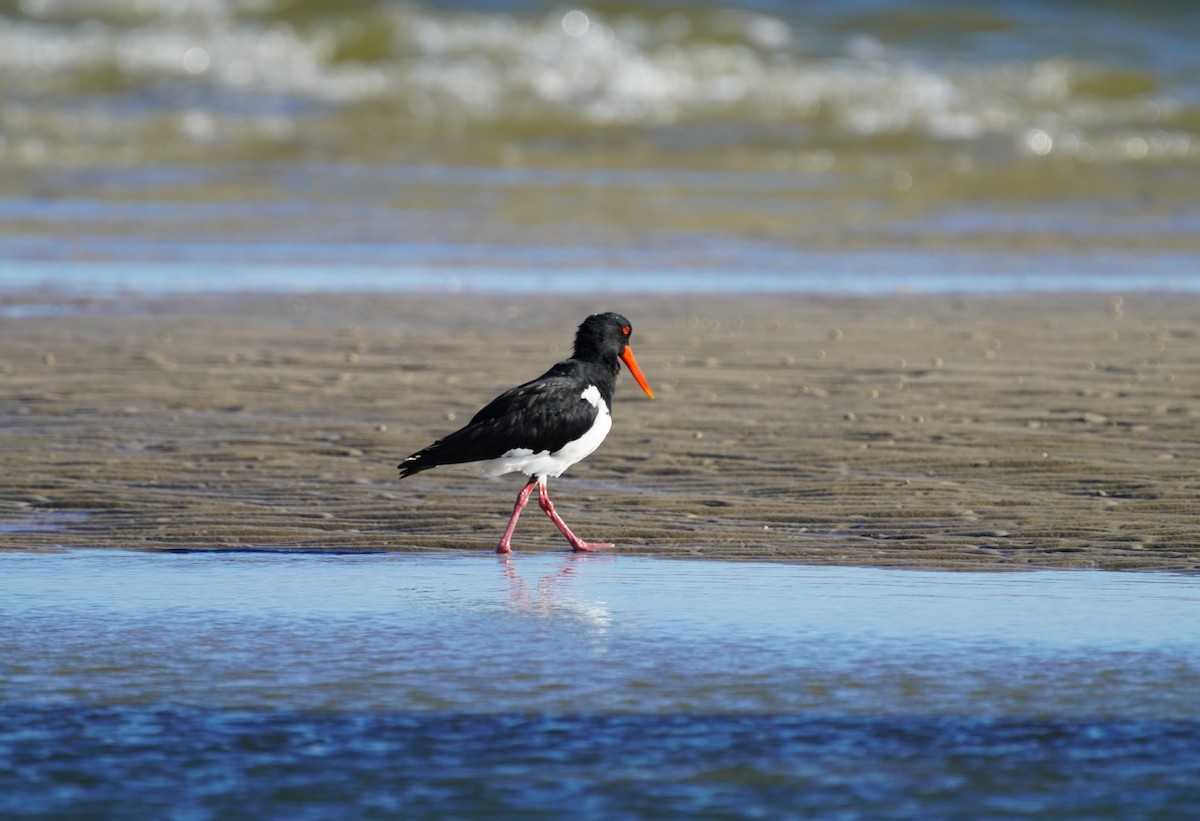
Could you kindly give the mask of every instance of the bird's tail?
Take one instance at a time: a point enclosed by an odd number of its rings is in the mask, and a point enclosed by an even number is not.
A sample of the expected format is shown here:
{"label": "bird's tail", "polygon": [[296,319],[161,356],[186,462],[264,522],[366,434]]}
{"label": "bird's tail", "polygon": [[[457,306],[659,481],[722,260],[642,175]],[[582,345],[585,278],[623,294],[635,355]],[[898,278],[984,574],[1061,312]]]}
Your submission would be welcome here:
{"label": "bird's tail", "polygon": [[401,479],[405,478],[419,472],[435,467],[437,463],[427,458],[427,453],[423,450],[406,457],[398,466]]}
{"label": "bird's tail", "polygon": [[450,434],[405,458],[398,466],[401,478],[439,466],[459,464],[491,458],[501,455],[505,448],[498,448],[486,438],[490,428],[486,426],[468,425],[467,427]]}

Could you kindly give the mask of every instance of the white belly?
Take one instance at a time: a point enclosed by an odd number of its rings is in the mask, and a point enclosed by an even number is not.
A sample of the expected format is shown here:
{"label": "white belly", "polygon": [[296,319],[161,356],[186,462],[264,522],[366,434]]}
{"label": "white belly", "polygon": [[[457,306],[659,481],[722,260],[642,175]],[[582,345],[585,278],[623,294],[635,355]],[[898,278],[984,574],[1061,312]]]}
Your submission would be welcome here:
{"label": "white belly", "polygon": [[597,408],[598,413],[592,427],[578,439],[571,441],[555,452],[545,451],[535,452],[526,448],[513,449],[498,458],[477,463],[481,472],[487,476],[497,476],[518,471],[530,477],[557,478],[569,467],[585,458],[597,449],[610,431],[612,424],[609,408],[595,387],[590,387],[581,395]]}

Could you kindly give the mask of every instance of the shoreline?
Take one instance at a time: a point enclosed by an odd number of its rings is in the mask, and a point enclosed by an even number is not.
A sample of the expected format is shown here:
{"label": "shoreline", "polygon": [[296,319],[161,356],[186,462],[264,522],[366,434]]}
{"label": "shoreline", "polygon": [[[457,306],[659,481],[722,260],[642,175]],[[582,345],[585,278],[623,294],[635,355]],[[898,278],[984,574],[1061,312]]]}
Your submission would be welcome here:
{"label": "shoreline", "polygon": [[[589,311],[617,309],[634,320],[633,346],[658,400],[646,400],[623,374],[614,406],[614,429],[601,449],[550,485],[558,509],[580,536],[617,542],[611,553],[865,566],[995,570],[1027,568],[1199,569],[1200,421],[1200,295],[1151,293],[1120,297],[1089,292],[988,295],[809,296],[805,295],[521,296],[401,294],[290,295],[234,294],[84,300],[47,294],[38,304],[84,304],[86,311],[7,317],[0,323],[0,397],[6,470],[0,481],[0,549],[109,548],[382,551],[493,550],[522,477],[485,480],[452,468],[398,481],[398,459],[458,426],[491,397],[568,355],[574,328]],[[515,553],[565,549],[565,543],[540,511],[527,511],[514,537]]]}

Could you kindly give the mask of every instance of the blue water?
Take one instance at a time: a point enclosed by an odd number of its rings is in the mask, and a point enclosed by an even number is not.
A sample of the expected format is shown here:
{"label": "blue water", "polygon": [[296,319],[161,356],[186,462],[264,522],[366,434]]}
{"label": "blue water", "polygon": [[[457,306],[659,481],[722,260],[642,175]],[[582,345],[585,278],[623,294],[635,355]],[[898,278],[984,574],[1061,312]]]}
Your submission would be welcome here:
{"label": "blue water", "polygon": [[77,552],[61,554],[0,554],[0,814],[125,817],[135,809],[161,817],[702,818],[829,816],[860,817],[1186,817],[1200,802],[1200,586],[1189,576],[1079,572],[984,574],[665,561],[632,557],[521,556],[507,563],[489,555],[339,555]]}
{"label": "blue water", "polygon": [[[1200,275],[1194,258],[1187,254],[1162,253],[1134,259],[1112,254],[1010,255],[858,252],[833,254],[791,252],[772,248],[741,249],[754,255],[752,267],[718,267],[736,253],[737,247],[715,249],[708,257],[715,267],[673,270],[666,266],[672,254],[646,253],[637,266],[601,268],[607,253],[598,249],[507,249],[492,255],[490,249],[431,244],[423,247],[368,248],[363,255],[393,259],[394,263],[333,261],[317,258],[302,263],[246,261],[246,257],[289,257],[306,251],[300,246],[215,249],[206,245],[199,254],[178,247],[173,261],[0,261],[0,291],[27,292],[50,291],[60,295],[112,297],[130,293],[149,295],[235,292],[303,293],[396,292],[503,294],[671,293],[800,293],[882,295],[893,293],[1012,293],[1058,291],[1132,291],[1200,293]],[[445,259],[479,258],[476,265],[446,265]],[[31,311],[18,302],[7,309],[10,315],[28,315]],[[337,253],[353,255],[356,249],[341,247]],[[659,260],[665,267],[647,267]],[[224,254],[230,261],[213,260]]]}
{"label": "blue water", "polygon": [[141,0],[39,0],[0,5],[0,298],[10,306],[32,288],[88,296],[238,291],[614,292],[768,292],[831,293],[1200,290],[1200,125],[1200,12],[1190,3],[914,3],[910,0],[560,4],[534,0],[254,4],[215,0],[178,9]]}

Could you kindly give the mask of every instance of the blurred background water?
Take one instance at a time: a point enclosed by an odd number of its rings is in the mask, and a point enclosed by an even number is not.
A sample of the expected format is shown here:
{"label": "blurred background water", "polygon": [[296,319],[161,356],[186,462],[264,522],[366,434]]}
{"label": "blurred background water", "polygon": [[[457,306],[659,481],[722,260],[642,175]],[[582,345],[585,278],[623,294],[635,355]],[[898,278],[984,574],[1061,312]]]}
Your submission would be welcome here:
{"label": "blurred background water", "polygon": [[335,2],[331,0],[22,0],[0,4],[0,273],[8,287],[125,288],[484,288],[524,271],[517,287],[552,287],[753,288],[765,290],[995,289],[1121,287],[1197,289],[1200,227],[1200,7],[1189,3],[876,2],[600,2],[578,5],[538,2]]}

